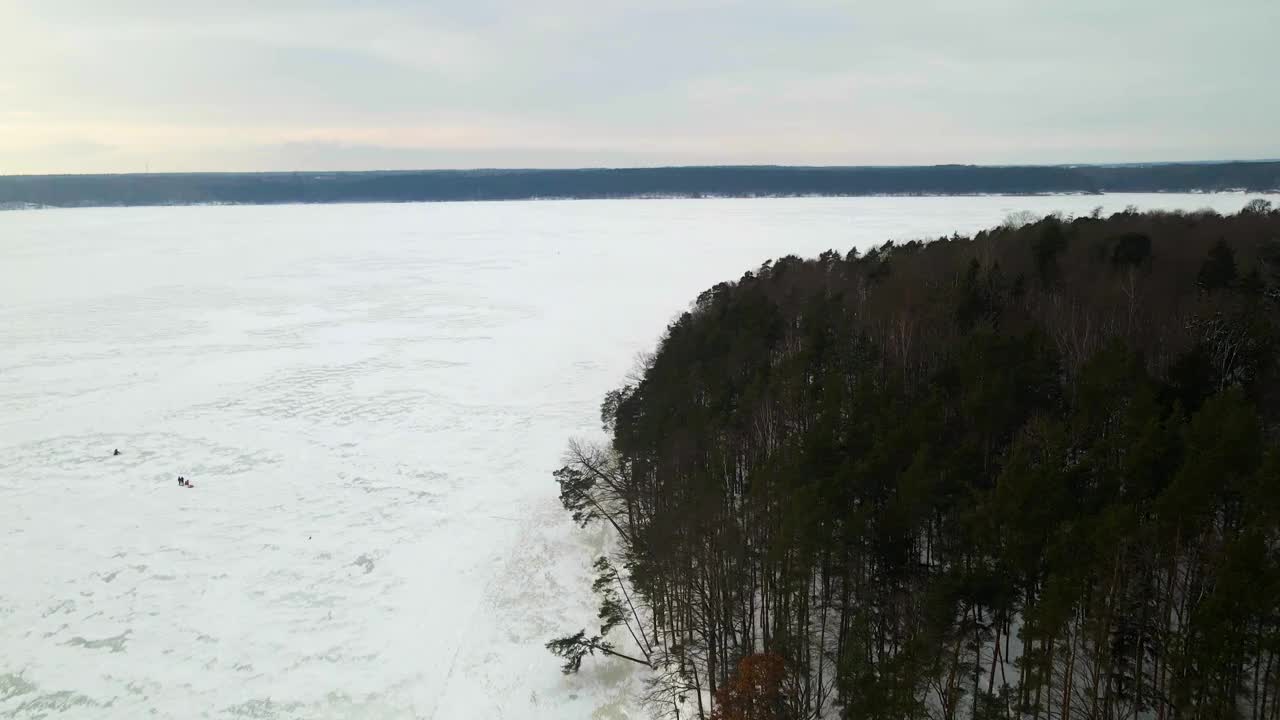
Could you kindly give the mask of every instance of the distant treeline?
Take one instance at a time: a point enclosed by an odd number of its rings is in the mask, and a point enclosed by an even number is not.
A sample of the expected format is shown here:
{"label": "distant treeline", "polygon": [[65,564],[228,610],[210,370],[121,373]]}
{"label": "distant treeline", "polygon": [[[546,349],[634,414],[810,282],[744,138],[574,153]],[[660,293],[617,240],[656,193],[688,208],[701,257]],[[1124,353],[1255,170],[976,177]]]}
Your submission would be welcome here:
{"label": "distant treeline", "polygon": [[229,173],[19,176],[0,177],[0,207],[31,205],[70,207],[93,206],[170,205],[214,203],[247,204],[503,200],[546,198],[605,198],[726,196],[737,197],[809,196],[1019,194],[1133,192],[1259,191],[1280,189],[1280,162],[1231,162],[1113,166],[1023,166],[807,167],[749,166],[559,170],[464,170],[313,173]]}
{"label": "distant treeline", "polygon": [[1278,720],[1280,714],[1280,213],[1258,199],[1238,214],[1135,212],[1010,224],[980,233],[803,259],[786,256],[700,294],[623,387],[608,393],[600,410],[608,444],[572,443],[566,465],[556,473],[563,503],[577,521],[612,527],[618,545],[596,565],[600,624],[549,643],[571,673],[591,654],[619,655],[656,671],[650,699],[669,714],[730,720],[841,717],[862,720]]}

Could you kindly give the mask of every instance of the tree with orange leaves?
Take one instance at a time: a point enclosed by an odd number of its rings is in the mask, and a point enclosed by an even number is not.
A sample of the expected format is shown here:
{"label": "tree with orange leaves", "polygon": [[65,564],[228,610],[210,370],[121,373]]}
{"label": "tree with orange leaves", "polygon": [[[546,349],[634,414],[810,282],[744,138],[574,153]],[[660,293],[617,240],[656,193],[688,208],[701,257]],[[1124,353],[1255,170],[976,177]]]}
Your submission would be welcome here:
{"label": "tree with orange leaves", "polygon": [[781,688],[785,672],[782,657],[773,653],[758,653],[743,657],[739,663],[736,674],[715,694],[717,705],[711,715],[711,720],[781,720],[783,716],[783,701]]}

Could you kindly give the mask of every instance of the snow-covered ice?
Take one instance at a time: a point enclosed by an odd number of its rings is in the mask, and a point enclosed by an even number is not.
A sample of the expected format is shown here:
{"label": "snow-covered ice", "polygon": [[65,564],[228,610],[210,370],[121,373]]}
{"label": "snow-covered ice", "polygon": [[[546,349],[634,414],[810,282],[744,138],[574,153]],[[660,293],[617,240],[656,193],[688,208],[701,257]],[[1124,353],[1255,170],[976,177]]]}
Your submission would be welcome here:
{"label": "snow-covered ice", "polygon": [[773,257],[978,230],[1017,210],[1087,212],[1094,206],[1239,209],[1243,195],[608,201],[44,210],[0,213],[0,717],[136,718],[586,718],[635,717],[640,676],[620,660],[590,659],[579,676],[563,677],[542,644],[555,633],[593,625],[588,566],[604,538],[575,528],[558,506],[552,471],[569,436],[598,433],[597,402],[698,292]]}

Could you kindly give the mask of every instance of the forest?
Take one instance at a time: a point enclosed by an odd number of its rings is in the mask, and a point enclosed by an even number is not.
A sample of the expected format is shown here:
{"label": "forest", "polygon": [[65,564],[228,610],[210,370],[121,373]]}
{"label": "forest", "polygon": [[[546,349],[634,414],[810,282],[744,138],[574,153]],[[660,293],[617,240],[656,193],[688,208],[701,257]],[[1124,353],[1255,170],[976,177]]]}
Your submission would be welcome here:
{"label": "forest", "polygon": [[163,173],[96,175],[0,176],[0,208],[35,206],[71,207],[100,206],[517,200],[545,198],[740,197],[1015,194],[1131,192],[1204,192],[1229,190],[1280,191],[1280,161],[1165,163],[1130,165],[982,166],[964,165],[857,167],[719,166],[628,168],[445,170],[349,172],[204,173]]}
{"label": "forest", "polygon": [[600,408],[606,441],[573,440],[555,477],[564,507],[579,524],[607,527],[613,544],[595,566],[599,614],[547,643],[569,674],[592,662],[635,662],[650,668],[647,701],[663,717],[749,720],[793,718],[1095,720],[1280,719],[1280,208],[1255,199],[1238,214],[1149,212],[1017,218],[977,235],[882,245],[868,251],[779,258],[701,293]]}

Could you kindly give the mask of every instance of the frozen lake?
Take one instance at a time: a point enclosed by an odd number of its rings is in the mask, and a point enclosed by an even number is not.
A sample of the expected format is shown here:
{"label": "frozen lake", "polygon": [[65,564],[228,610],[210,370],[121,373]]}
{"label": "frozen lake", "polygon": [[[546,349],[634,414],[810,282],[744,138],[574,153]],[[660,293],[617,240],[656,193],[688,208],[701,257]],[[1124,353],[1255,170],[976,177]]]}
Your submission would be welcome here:
{"label": "frozen lake", "polygon": [[[1238,210],[1244,195],[1116,195],[1101,197],[1017,197],[602,201],[50,210],[0,214],[0,717],[136,718],[640,718],[633,701],[640,677],[619,660],[589,660],[578,676],[564,677],[542,645],[554,633],[596,624],[587,571],[602,537],[576,529],[559,507],[552,472],[569,436],[598,433],[598,402],[698,292],[773,257],[978,230],[998,223],[1011,211],[1087,213],[1093,206]],[[197,487],[178,488],[180,473]]]}

